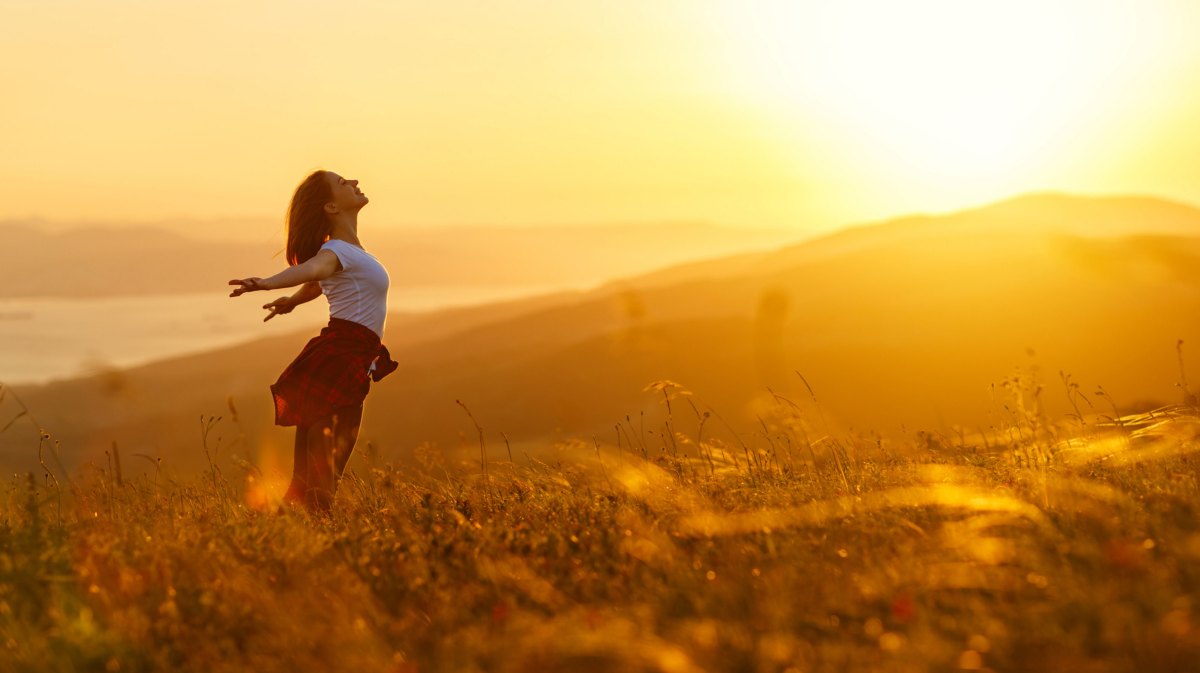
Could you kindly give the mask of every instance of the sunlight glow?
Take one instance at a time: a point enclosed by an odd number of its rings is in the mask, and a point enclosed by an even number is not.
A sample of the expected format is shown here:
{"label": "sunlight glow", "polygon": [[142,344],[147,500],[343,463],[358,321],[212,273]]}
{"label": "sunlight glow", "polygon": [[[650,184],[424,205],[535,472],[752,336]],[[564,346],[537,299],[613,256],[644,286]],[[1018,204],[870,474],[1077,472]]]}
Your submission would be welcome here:
{"label": "sunlight glow", "polygon": [[765,0],[749,8],[739,77],[750,80],[766,104],[790,107],[796,119],[820,113],[848,145],[854,145],[883,171],[950,181],[962,185],[1030,171],[1051,160],[1063,140],[1100,123],[1120,99],[1136,95],[1135,73],[1155,22],[1134,4],[1014,1],[1004,3],[927,0],[899,3],[858,0],[836,3],[798,3],[785,0]]}
{"label": "sunlight glow", "polygon": [[267,511],[279,505],[290,483],[290,476],[287,472],[287,458],[273,442],[265,441],[259,447],[257,458],[259,471],[247,472],[245,478],[245,502],[248,507],[257,511]]}

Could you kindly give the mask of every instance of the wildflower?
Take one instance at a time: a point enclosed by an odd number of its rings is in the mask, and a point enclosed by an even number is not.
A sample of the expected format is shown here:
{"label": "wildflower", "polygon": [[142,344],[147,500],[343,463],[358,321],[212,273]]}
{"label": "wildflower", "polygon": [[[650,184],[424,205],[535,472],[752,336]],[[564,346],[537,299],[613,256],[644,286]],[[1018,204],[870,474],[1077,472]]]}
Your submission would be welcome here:
{"label": "wildflower", "polygon": [[893,618],[902,623],[907,623],[913,620],[916,615],[916,608],[915,603],[911,595],[902,593],[896,596],[891,603],[890,610]]}

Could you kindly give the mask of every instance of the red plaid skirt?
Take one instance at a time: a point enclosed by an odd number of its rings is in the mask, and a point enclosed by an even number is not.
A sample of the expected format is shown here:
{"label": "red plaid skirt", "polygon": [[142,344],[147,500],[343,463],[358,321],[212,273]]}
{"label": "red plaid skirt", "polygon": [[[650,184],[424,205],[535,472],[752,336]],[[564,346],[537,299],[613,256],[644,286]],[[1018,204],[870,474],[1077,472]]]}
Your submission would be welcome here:
{"label": "red plaid skirt", "polygon": [[361,405],[366,397],[372,379],[378,381],[396,369],[397,365],[381,342],[379,336],[366,326],[347,320],[331,318],[327,327],[311,340],[271,387],[274,402],[277,425],[305,427],[333,413],[336,409]]}

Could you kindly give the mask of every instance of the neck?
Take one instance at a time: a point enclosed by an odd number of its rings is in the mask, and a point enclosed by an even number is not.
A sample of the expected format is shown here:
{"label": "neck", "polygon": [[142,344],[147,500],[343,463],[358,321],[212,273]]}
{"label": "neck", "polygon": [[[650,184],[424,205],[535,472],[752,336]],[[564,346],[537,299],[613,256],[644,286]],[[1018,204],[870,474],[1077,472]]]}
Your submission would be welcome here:
{"label": "neck", "polygon": [[350,213],[346,212],[339,212],[331,217],[333,225],[330,238],[335,239],[342,240],[352,244],[361,246],[357,232],[357,212]]}

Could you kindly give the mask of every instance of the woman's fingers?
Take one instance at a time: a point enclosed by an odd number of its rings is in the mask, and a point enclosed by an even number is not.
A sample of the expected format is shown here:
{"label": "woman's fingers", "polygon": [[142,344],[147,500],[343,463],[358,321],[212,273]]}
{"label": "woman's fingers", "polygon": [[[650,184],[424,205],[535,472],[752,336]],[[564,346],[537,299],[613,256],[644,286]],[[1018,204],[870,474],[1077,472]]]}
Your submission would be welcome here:
{"label": "woman's fingers", "polygon": [[261,279],[255,277],[250,278],[230,280],[228,284],[240,286],[231,291],[230,297],[236,297],[247,292],[260,290],[259,283]]}
{"label": "woman's fingers", "polygon": [[290,303],[288,297],[282,297],[266,304],[262,308],[269,310],[269,314],[264,318],[264,322],[270,319],[276,315],[288,313],[291,309]]}

